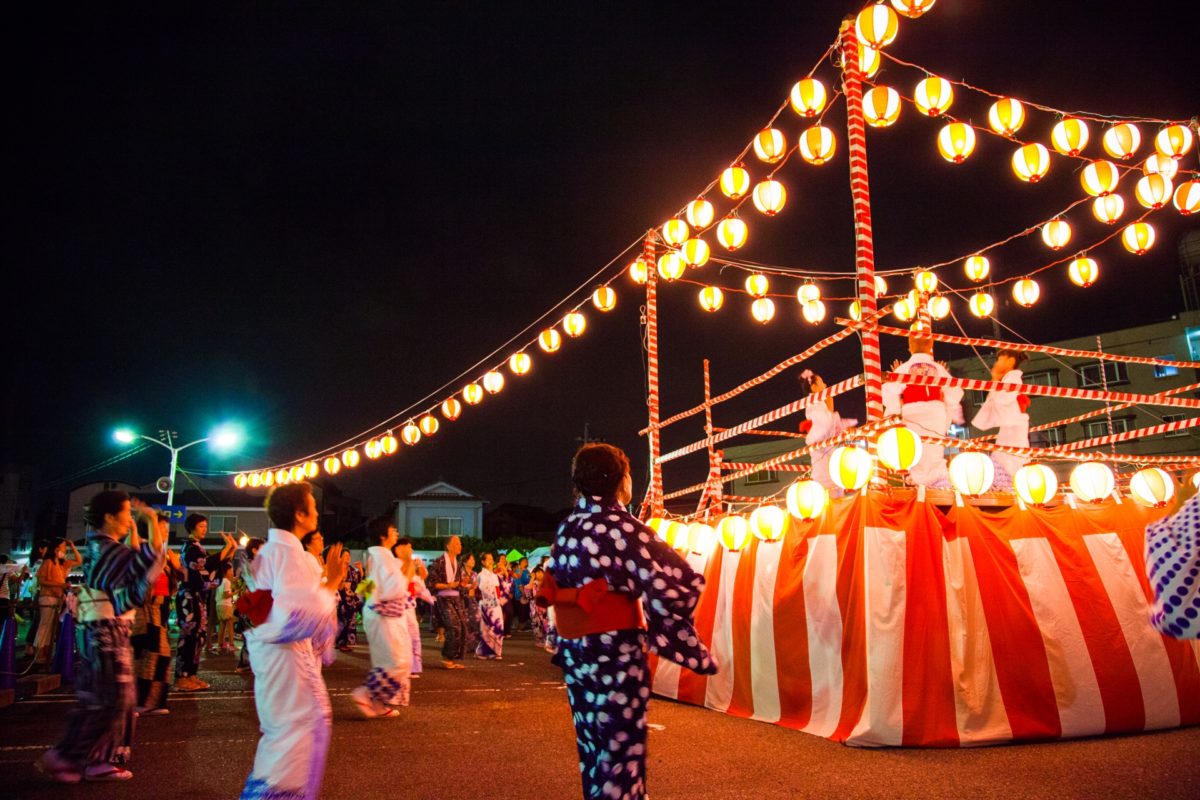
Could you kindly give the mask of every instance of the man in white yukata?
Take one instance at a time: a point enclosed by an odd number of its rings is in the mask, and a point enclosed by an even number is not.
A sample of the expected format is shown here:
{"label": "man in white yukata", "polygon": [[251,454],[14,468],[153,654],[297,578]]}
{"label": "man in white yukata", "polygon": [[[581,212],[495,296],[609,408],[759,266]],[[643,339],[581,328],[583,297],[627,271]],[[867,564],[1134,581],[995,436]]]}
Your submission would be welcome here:
{"label": "man in white yukata", "polygon": [[255,703],[262,733],[252,770],[241,795],[241,800],[269,800],[273,798],[315,800],[319,795],[331,733],[331,707],[321,671],[322,660],[331,663],[336,632],[336,589],[346,577],[340,544],[330,547],[323,569],[302,548],[300,538],[318,528],[319,516],[310,485],[302,482],[272,488],[265,505],[273,528],[251,565],[256,591],[250,594],[247,612],[253,626],[245,635],[255,679]]}
{"label": "man in white yukata", "polygon": [[[1026,352],[1003,349],[998,349],[991,372],[992,380],[1014,386],[1011,390],[991,390],[971,423],[980,430],[998,429],[996,444],[1006,446],[1025,448],[1030,447],[1029,436],[1028,396],[1019,392],[1019,388],[1023,382],[1023,373],[1018,367],[1028,358]],[[990,455],[995,466],[994,488],[1005,491],[1011,490],[1013,475],[1030,460],[1026,457],[1007,453],[995,452]]]}
{"label": "man in white yukata", "polygon": [[[938,488],[949,488],[949,479],[943,445],[924,440],[925,436],[946,436],[951,422],[961,424],[963,420],[961,405],[962,388],[911,385],[888,381],[881,387],[885,415],[899,414],[904,424],[923,438],[922,457],[909,471],[912,482],[917,485]],[[924,332],[913,332],[909,337],[910,358],[902,364],[893,363],[893,373],[951,378],[947,369],[933,359],[933,339]]]}

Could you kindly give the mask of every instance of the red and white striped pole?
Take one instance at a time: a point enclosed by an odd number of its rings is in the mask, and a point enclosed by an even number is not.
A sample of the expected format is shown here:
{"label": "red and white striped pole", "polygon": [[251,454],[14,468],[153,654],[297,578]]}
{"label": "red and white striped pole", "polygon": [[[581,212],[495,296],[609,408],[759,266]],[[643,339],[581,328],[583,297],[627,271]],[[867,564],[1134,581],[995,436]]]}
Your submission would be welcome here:
{"label": "red and white striped pole", "polygon": [[650,473],[646,496],[642,505],[642,518],[660,515],[663,509],[663,490],[662,468],[658,461],[661,451],[659,374],[656,288],[657,268],[655,260],[655,234],[650,230],[644,239],[642,257],[647,272],[645,317],[648,387],[647,395],[648,415],[648,435],[650,454]]}
{"label": "red and white striped pole", "polygon": [[[842,23],[840,30],[843,92],[846,100],[850,181],[853,206],[856,250],[855,259],[861,319],[874,320],[876,304],[873,243],[866,150],[866,137],[862,103],[863,96],[858,43],[852,17]],[[883,417],[881,359],[878,326],[877,321],[861,329],[861,335],[866,402],[866,422],[872,422]]]}

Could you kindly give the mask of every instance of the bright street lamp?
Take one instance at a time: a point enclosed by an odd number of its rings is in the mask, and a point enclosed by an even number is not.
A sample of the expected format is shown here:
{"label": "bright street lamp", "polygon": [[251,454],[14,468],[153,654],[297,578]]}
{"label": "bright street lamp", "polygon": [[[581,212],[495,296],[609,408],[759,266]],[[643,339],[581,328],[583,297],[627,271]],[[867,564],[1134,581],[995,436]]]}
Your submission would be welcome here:
{"label": "bright street lamp", "polygon": [[235,449],[240,445],[243,437],[241,431],[236,426],[225,424],[213,430],[207,437],[193,441],[178,447],[174,445],[175,432],[168,430],[160,431],[160,435],[164,437],[166,441],[135,432],[125,428],[114,431],[113,437],[118,443],[131,444],[140,438],[168,449],[171,454],[170,472],[168,477],[169,485],[167,489],[167,505],[172,505],[179,452],[203,442],[211,442],[212,450],[227,451]]}

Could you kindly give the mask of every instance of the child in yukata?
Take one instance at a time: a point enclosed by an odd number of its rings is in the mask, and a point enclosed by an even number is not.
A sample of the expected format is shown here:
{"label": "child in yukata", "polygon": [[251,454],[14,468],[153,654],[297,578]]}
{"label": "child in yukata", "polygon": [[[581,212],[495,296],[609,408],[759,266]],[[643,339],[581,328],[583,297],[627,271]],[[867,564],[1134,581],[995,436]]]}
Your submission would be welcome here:
{"label": "child in yukata", "polygon": [[[1014,386],[1012,390],[991,390],[971,423],[980,430],[998,429],[996,444],[1000,445],[1025,448],[1029,448],[1029,417],[1027,411],[1030,399],[1018,389],[1022,384],[1023,372],[1018,368],[1028,357],[1025,352],[1001,348],[997,351],[991,374],[991,380]],[[990,454],[995,468],[993,486],[996,490],[1011,491],[1014,473],[1029,461],[1027,457],[999,452]]]}
{"label": "child in yukata", "polygon": [[[800,432],[805,434],[806,445],[812,446],[836,436],[857,425],[857,419],[843,419],[834,407],[833,398],[827,398],[823,401],[810,404],[805,408],[806,420],[801,424]],[[833,447],[815,448],[810,452],[812,467],[811,478],[829,490],[832,496],[840,496],[842,491],[833,480],[828,467],[829,458]],[[822,378],[810,370],[804,370],[800,375],[801,391],[800,395],[801,399],[822,391],[827,388]]]}

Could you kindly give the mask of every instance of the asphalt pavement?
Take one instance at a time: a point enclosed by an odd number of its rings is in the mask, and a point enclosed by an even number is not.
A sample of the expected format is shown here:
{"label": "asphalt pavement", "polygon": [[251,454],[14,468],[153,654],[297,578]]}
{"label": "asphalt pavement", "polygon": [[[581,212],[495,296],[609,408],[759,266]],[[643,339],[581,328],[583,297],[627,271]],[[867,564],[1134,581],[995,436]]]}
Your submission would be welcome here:
{"label": "asphalt pavement", "polygon": [[[659,699],[650,705],[649,788],[653,800],[720,798],[837,798],[943,798],[979,800],[991,798],[1200,798],[1200,728],[1052,743],[955,750],[856,749],[787,729]],[[399,800],[435,798],[565,799],[580,796],[574,738],[561,675],[526,632],[506,641],[502,662],[467,661],[467,670],[443,671],[433,638],[426,638],[427,672],[414,685],[412,704],[398,718],[369,720],[359,717],[348,695],[370,668],[365,645],[340,657],[325,673],[334,709],[333,738],[322,797],[328,800]],[[0,798],[226,800],[237,797],[252,763],[257,736],[251,676],[233,673],[233,656],[206,657],[201,676],[214,687],[208,692],[171,695],[171,715],[139,720],[131,783],[64,786],[45,781],[31,766],[38,755],[57,740],[72,699],[68,691],[27,700],[0,711]]]}

